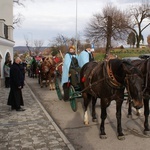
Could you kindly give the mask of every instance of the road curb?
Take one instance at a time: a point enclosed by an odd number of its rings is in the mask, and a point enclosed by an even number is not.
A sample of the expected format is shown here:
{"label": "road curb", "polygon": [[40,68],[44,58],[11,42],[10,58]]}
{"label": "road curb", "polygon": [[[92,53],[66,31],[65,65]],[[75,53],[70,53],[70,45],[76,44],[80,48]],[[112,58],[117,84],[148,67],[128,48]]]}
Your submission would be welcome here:
{"label": "road curb", "polygon": [[48,113],[41,103],[39,101],[35,95],[32,91],[28,84],[26,82],[26,85],[30,91],[33,97],[37,102],[45,114],[48,119],[52,124],[60,136],[66,144],[68,146],[69,150],[75,150],[75,149],[72,144],[71,144],[67,138],[57,125],[52,118]]}

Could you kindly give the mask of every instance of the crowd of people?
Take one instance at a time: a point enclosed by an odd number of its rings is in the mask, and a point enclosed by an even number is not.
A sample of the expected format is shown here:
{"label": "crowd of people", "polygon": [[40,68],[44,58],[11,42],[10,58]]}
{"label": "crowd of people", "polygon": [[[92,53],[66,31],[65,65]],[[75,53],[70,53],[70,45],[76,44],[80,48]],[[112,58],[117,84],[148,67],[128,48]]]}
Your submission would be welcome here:
{"label": "crowd of people", "polygon": [[[27,64],[18,57],[16,57],[15,56],[13,64],[10,60],[5,62],[4,67],[5,87],[6,88],[10,88],[10,92],[8,98],[7,105],[9,105],[11,106],[11,110],[22,111],[26,110],[22,107],[20,106],[24,106],[23,98],[22,94],[22,90],[25,84],[24,82],[25,80],[25,71],[27,67]],[[74,46],[70,46],[67,53],[65,55],[63,63],[62,72],[62,78],[61,83],[64,90],[64,94],[66,91],[67,88],[68,90],[68,83],[69,83],[76,89],[80,88],[80,71],[84,64],[85,64],[91,61],[94,61],[93,52],[92,54],[93,50],[91,47],[91,44],[87,44],[86,43],[85,48],[79,55],[75,53],[75,48]],[[55,58],[53,59],[56,59],[55,56],[51,55]],[[67,94],[65,94],[65,95],[69,94],[67,90]]]}

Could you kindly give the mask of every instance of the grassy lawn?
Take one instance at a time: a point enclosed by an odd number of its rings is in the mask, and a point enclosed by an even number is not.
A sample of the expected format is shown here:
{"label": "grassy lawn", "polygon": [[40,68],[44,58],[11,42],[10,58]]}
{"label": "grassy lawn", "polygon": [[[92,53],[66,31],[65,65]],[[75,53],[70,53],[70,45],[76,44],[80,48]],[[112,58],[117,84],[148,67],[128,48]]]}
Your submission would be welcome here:
{"label": "grassy lawn", "polygon": [[[129,48],[125,49],[115,49],[111,50],[111,51],[110,53],[118,56],[118,58],[122,59],[124,57],[137,57],[142,54],[150,54],[150,48],[145,48],[141,49],[143,48],[136,49],[138,48],[131,49],[133,48]],[[100,52],[96,51],[94,54],[95,59],[98,61],[102,61],[104,58],[105,54],[104,50],[102,53],[102,51]]]}

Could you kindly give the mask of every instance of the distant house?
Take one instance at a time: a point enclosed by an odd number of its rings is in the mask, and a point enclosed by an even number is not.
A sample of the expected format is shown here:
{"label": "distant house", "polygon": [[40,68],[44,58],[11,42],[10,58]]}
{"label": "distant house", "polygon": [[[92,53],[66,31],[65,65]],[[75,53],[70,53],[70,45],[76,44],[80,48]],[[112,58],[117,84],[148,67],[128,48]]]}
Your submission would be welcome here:
{"label": "distant house", "polygon": [[1,88],[4,84],[4,78],[3,67],[6,60],[13,60],[13,47],[15,43],[13,40],[13,0],[0,0],[0,86]]}
{"label": "distant house", "polygon": [[141,43],[140,48],[147,48],[147,46],[146,45],[142,45]]}

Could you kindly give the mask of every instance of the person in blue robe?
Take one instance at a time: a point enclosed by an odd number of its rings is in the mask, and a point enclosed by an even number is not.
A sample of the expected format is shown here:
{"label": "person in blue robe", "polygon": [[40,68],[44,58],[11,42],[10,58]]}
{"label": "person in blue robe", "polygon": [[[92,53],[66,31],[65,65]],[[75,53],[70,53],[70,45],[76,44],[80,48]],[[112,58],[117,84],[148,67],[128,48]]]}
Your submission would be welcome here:
{"label": "person in blue robe", "polygon": [[62,76],[61,85],[63,86],[64,92],[66,94],[64,94],[67,98],[63,98],[66,99],[68,99],[68,96],[69,93],[68,88],[68,84],[71,83],[71,85],[75,88],[77,88],[79,85],[79,76],[80,68],[78,62],[78,56],[75,52],[75,48],[72,46],[70,47],[69,48],[69,52],[67,52],[64,58],[63,68],[62,72]]}
{"label": "person in blue robe", "polygon": [[86,44],[85,46],[85,50],[84,50],[79,54],[78,63],[79,61],[79,66],[82,67],[83,67],[83,65],[91,61],[94,61],[93,51],[95,51],[91,48],[91,44]]}
{"label": "person in blue robe", "polygon": [[69,52],[67,52],[64,58],[63,68],[62,73],[62,79],[61,84],[63,85],[65,83],[69,82],[70,79],[69,78],[70,71],[71,73],[73,69],[74,70],[78,72],[78,69],[80,72],[80,68],[78,64],[78,56],[79,55],[75,54],[75,49],[72,45],[69,49]]}

